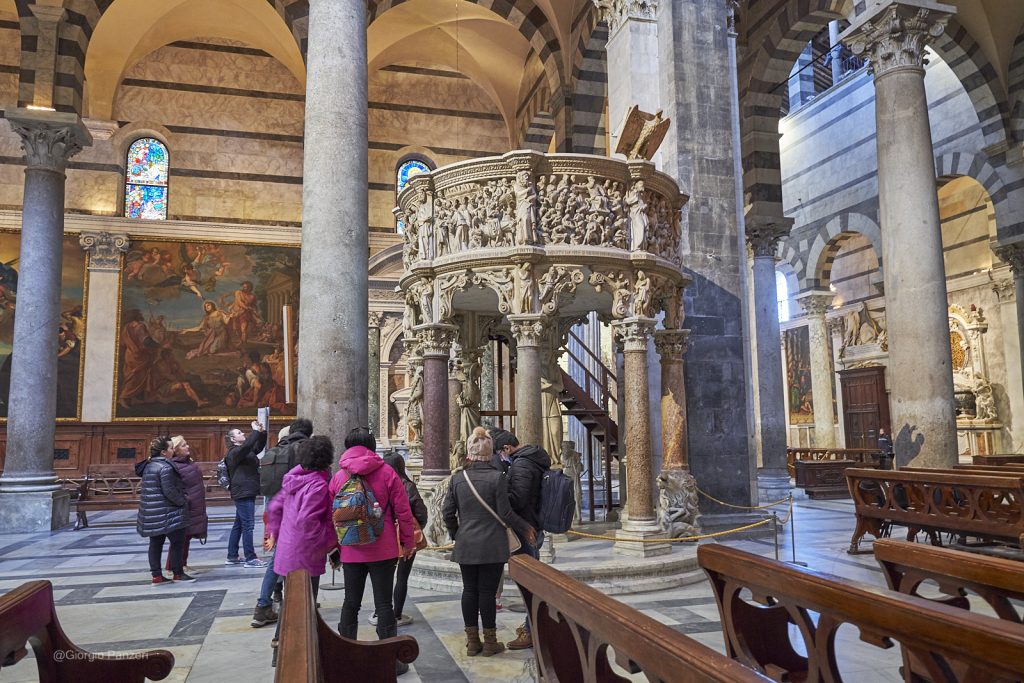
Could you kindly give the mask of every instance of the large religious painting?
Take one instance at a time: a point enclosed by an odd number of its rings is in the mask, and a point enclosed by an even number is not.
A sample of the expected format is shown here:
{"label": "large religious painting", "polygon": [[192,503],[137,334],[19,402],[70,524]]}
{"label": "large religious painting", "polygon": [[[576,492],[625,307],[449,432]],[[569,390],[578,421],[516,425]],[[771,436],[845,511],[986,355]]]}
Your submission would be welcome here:
{"label": "large religious painting", "polygon": [[290,320],[297,321],[300,249],[280,246],[160,241],[135,241],[125,259],[121,282],[119,333],[114,419],[242,417],[254,416],[257,408],[270,406],[273,415],[295,414],[294,400],[285,390],[294,384],[286,376],[292,366],[285,362],[285,311],[293,311]]}
{"label": "large religious painting", "polygon": [[[63,239],[63,263],[61,284],[60,319],[56,332],[58,361],[57,374],[57,418],[77,420],[80,414],[80,391],[84,358],[85,324],[85,296],[86,252],[80,247],[78,235],[69,235]],[[11,369],[11,357],[20,266],[19,262],[20,234],[4,232],[0,234],[0,418],[7,419]]]}
{"label": "large religious painting", "polygon": [[807,326],[797,327],[783,331],[786,366],[786,381],[788,393],[789,413],[789,425],[813,424],[814,418],[809,346],[809,332]]}

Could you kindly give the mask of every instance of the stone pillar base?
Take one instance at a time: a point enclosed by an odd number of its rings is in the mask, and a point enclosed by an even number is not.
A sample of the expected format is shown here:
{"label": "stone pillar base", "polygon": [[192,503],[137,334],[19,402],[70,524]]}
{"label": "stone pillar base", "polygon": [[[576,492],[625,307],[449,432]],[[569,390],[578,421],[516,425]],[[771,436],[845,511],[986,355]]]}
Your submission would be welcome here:
{"label": "stone pillar base", "polygon": [[654,520],[646,521],[635,521],[625,520],[622,528],[616,531],[615,535],[617,539],[614,543],[613,550],[615,554],[643,558],[654,557],[671,553],[671,544],[667,542],[661,543],[646,542],[645,539],[660,538],[665,538],[665,534],[658,522]]}
{"label": "stone pillar base", "polygon": [[780,473],[771,471],[760,471],[757,476],[758,495],[760,504],[771,503],[787,497],[792,491],[792,486],[788,474],[784,471]]}
{"label": "stone pillar base", "polygon": [[36,492],[0,492],[0,529],[12,533],[34,533],[51,531],[66,527],[70,524],[70,496],[65,490]]}

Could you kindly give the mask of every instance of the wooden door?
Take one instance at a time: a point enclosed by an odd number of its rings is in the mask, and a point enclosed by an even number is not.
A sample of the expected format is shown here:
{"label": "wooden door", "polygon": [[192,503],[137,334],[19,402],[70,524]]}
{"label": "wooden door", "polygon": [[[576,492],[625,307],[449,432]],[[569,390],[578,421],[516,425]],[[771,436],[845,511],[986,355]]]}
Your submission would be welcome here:
{"label": "wooden door", "polygon": [[876,448],[878,435],[881,429],[891,435],[888,398],[885,388],[884,374],[885,368],[880,366],[839,371],[844,407],[844,423],[847,448]]}

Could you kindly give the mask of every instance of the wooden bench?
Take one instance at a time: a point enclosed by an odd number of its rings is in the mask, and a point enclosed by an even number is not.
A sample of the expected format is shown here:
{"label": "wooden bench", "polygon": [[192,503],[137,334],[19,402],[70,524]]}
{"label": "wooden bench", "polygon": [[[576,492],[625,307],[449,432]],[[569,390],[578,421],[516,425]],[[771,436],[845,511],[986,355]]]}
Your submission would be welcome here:
{"label": "wooden bench", "polygon": [[281,613],[281,625],[275,676],[276,683],[339,683],[351,681],[389,682],[397,680],[395,668],[396,660],[411,664],[419,654],[418,642],[412,637],[405,635],[377,641],[357,641],[340,636],[325,623],[316,609],[308,572],[304,570],[294,570],[287,575]]}
{"label": "wooden bench", "polygon": [[623,669],[634,674],[642,672],[651,683],[677,681],[692,683],[743,683],[766,682],[770,679],[730,659],[642,613],[528,556],[518,554],[509,560],[510,574],[522,592],[531,621],[539,680],[569,682],[620,683],[627,680],[614,672],[609,661],[614,651],[614,661]]}
{"label": "wooden bench", "polygon": [[[991,607],[999,618],[1018,624],[1022,623],[1022,611],[1013,601],[1024,602],[1024,562],[989,557],[969,552],[887,539],[875,541],[874,556],[881,566],[891,589],[963,609],[971,609],[966,593],[975,593]],[[933,580],[944,597],[930,598],[920,595],[921,583]]]}
{"label": "wooden bench", "polygon": [[787,469],[790,476],[796,478],[796,461],[816,461],[820,462],[835,461],[852,461],[863,467],[878,468],[880,464],[880,458],[881,452],[877,449],[851,449],[829,448],[803,448],[789,447],[787,451]]}
{"label": "wooden bench", "polygon": [[[139,487],[142,479],[135,474],[134,465],[88,465],[85,478],[77,482],[78,494],[74,502],[76,513],[75,530],[89,527],[87,515],[88,510],[135,509],[139,504]],[[207,505],[228,505],[232,503],[229,493],[218,485],[216,473],[217,462],[196,462],[204,476]]]}
{"label": "wooden bench", "polygon": [[976,455],[972,456],[972,463],[975,465],[1001,465],[1013,463],[1018,464],[1024,464],[1024,454],[997,454],[993,455]]}
{"label": "wooden bench", "polygon": [[[859,631],[860,641],[880,649],[892,648],[894,640],[925,669],[902,672],[904,680],[951,683],[1019,681],[1024,674],[1024,629],[1016,624],[885,589],[802,568],[717,544],[705,544],[698,547],[698,561],[709,577],[718,605],[728,654],[737,661],[779,681],[844,681],[837,651],[842,648],[843,638],[836,635],[847,624]],[[806,657],[793,647],[793,640],[801,640]]]}
{"label": "wooden bench", "polygon": [[13,666],[27,655],[27,646],[31,646],[34,652],[40,683],[141,683],[146,680],[162,680],[168,676],[174,666],[174,656],[165,649],[111,656],[92,653],[81,649],[68,639],[61,628],[54,606],[52,584],[48,581],[34,581],[22,585],[0,597],[0,669]]}
{"label": "wooden bench", "polygon": [[848,469],[845,476],[854,501],[857,521],[848,552],[852,554],[859,553],[859,541],[867,531],[877,538],[888,535],[893,524],[905,525],[908,529],[907,540],[914,540],[920,531],[927,531],[933,544],[939,544],[938,534],[945,532],[976,536],[987,541],[999,541],[1017,545],[1024,545],[1024,514],[1021,509],[1024,498],[1024,472],[1018,474],[987,471],[933,470],[904,469],[897,471],[882,471],[862,469]]}

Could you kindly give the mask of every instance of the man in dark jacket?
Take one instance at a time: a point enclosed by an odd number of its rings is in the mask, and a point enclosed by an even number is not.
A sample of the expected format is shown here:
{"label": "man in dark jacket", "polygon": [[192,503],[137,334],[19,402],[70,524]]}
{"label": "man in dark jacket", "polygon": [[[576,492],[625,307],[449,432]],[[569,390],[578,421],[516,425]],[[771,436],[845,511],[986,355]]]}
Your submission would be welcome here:
{"label": "man in dark jacket", "polygon": [[[259,559],[253,546],[253,533],[255,525],[255,500],[260,488],[258,453],[262,451],[266,443],[266,431],[258,421],[252,421],[252,431],[247,438],[240,429],[232,429],[225,437],[228,448],[225,458],[230,481],[229,491],[236,508],[236,517],[230,534],[226,564],[231,565],[244,564],[248,568],[266,568],[267,563]],[[239,541],[241,540],[245,554],[245,560],[238,557]]]}
{"label": "man in dark jacket", "polygon": [[[260,476],[261,493],[265,496],[265,505],[269,506],[270,501],[281,489],[284,476],[298,464],[297,453],[298,445],[313,435],[313,423],[308,418],[298,418],[286,428],[286,434],[280,438],[276,446],[268,450],[261,463]],[[283,578],[274,572],[273,563],[273,555],[270,556],[251,624],[255,629],[277,621],[279,615],[273,610],[272,597],[275,592],[279,592]]]}
{"label": "man in dark jacket", "polygon": [[172,583],[162,574],[161,557],[165,539],[170,541],[169,558],[173,573],[173,582],[194,582],[194,578],[185,574],[183,569],[182,554],[186,528],[189,522],[186,497],[181,478],[169,460],[173,452],[170,436],[159,436],[150,443],[150,458],[136,464],[135,471],[142,479],[139,490],[140,502],[137,520],[137,531],[143,537],[149,537],[149,562],[154,586]]}
{"label": "man in dark jacket", "polygon": [[[543,541],[543,533],[538,521],[537,512],[540,504],[541,488],[544,473],[551,465],[550,456],[542,447],[525,444],[521,445],[515,435],[505,430],[492,437],[495,451],[511,461],[508,470],[508,490],[512,509],[536,530],[536,541],[533,545],[520,535],[522,546],[518,554],[527,554],[535,559],[539,559],[539,551]],[[517,638],[507,644],[508,649],[513,650],[530,648],[533,644],[528,618],[517,631]]]}

